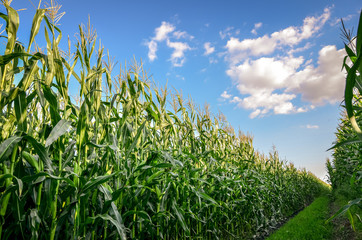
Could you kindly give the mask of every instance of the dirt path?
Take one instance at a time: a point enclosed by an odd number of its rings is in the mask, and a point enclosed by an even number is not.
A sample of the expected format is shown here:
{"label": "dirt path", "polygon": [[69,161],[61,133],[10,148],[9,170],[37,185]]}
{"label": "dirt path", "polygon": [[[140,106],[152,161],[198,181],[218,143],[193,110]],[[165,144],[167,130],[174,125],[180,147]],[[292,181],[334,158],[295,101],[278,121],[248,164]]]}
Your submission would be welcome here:
{"label": "dirt path", "polygon": [[[362,233],[358,233],[354,232],[347,218],[343,217],[338,217],[332,220],[333,227],[333,231],[332,235],[331,240],[362,240]],[[330,208],[330,214],[331,216],[339,210],[339,206],[334,202],[330,202],[329,206]]]}

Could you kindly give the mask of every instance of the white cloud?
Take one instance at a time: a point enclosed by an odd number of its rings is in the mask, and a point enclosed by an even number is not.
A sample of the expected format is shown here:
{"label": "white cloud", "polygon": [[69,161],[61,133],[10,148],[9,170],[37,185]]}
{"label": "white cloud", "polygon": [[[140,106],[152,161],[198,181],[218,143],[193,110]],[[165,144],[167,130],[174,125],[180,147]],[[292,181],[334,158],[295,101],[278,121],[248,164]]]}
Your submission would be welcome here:
{"label": "white cloud", "polygon": [[[249,118],[262,117],[268,114],[282,114],[301,113],[325,104],[340,101],[343,94],[344,74],[340,71],[343,58],[344,50],[337,50],[335,46],[325,46],[320,51],[317,66],[312,65],[312,59],[305,60],[302,56],[296,57],[292,54],[304,51],[313,45],[308,42],[301,46],[297,46],[304,40],[313,37],[325,24],[330,17],[330,9],[326,8],[321,16],[313,17],[305,17],[303,25],[298,27],[292,26],[271,34],[253,39],[240,40],[231,36],[225,47],[227,51],[224,59],[230,64],[226,72],[240,92],[240,96],[230,97],[229,102],[235,104],[241,108],[252,110]],[[275,57],[267,57],[277,49],[281,51]],[[302,99],[305,103],[295,104],[297,99]],[[254,24],[255,29],[262,26]]]}
{"label": "white cloud", "polygon": [[253,119],[254,118],[258,116],[259,114],[260,116],[261,110],[260,109],[256,109],[256,110],[252,112],[249,116],[249,118]]}
{"label": "white cloud", "polygon": [[228,94],[227,91],[224,91],[221,95],[222,98],[224,99],[228,99],[232,97],[232,95]]}
{"label": "white cloud", "polygon": [[309,129],[319,129],[319,126],[317,125],[311,125],[310,124],[306,125],[306,128]]}
{"label": "white cloud", "polygon": [[231,37],[233,35],[237,35],[241,32],[240,31],[239,29],[235,30],[234,31],[234,27],[228,27],[222,31],[219,31],[219,36],[220,34],[221,39],[225,39],[227,37]]}
{"label": "white cloud", "polygon": [[276,90],[283,91],[284,88],[290,84],[289,78],[294,74],[297,68],[304,62],[302,57],[297,58],[287,57],[278,59],[274,58],[267,58],[263,57],[253,61],[251,60],[246,60],[243,64],[231,66],[227,72],[227,74],[233,79],[234,83],[241,94],[248,96],[237,102],[238,107],[255,110],[249,117],[253,118],[257,116],[261,117],[270,112],[271,111],[275,114],[286,114],[299,112],[303,109],[297,109],[290,101],[296,98],[296,94],[282,93],[275,93]]}
{"label": "white cloud", "polygon": [[292,54],[302,52],[312,47],[313,45],[309,42],[307,43],[302,47],[294,48],[292,48],[292,49],[288,51],[288,55],[294,55]]}
{"label": "white cloud", "polygon": [[156,53],[157,49],[157,42],[153,41],[149,41],[151,42],[148,42],[148,49],[149,47],[148,58],[149,58],[151,62],[155,60],[157,57]]}
{"label": "white cloud", "polygon": [[301,64],[303,61],[303,57],[295,58],[285,58],[281,59],[271,58],[267,58],[263,57],[253,61],[251,60],[247,60],[243,63],[239,65],[235,65],[230,67],[226,72],[234,81],[241,94],[255,94],[263,92],[271,93],[275,89],[283,88],[287,85],[286,81],[295,71]]}
{"label": "white cloud", "polygon": [[[277,114],[288,114],[296,112],[295,108],[291,102],[285,101],[278,105],[274,106],[274,113]],[[291,95],[289,95],[293,97],[295,96]]]}
{"label": "white cloud", "polygon": [[246,109],[250,109],[255,110],[253,115],[257,116],[258,115],[263,116],[271,111],[275,114],[287,114],[296,112],[296,109],[290,101],[296,97],[296,95],[283,93],[284,94],[270,93],[265,92],[261,93],[254,94],[239,101],[238,106]]}
{"label": "white cloud", "polygon": [[315,106],[311,105],[307,108],[308,107],[299,107],[296,111],[297,113],[301,113],[306,112],[310,109],[314,109],[314,107]]}
{"label": "white cloud", "polygon": [[161,26],[155,29],[155,37],[152,39],[159,42],[167,39],[168,38],[168,34],[174,31],[175,30],[175,26],[167,22],[162,21]]}
{"label": "white cloud", "polygon": [[[356,14],[351,14],[347,15],[348,16],[342,18],[343,22],[346,22],[351,20],[355,15]],[[334,26],[338,24],[341,24],[341,18],[337,18],[329,25]]]}
{"label": "white cloud", "polygon": [[231,103],[235,103],[240,104],[242,103],[242,99],[238,98],[240,97],[234,96],[230,101]]}
{"label": "white cloud", "polygon": [[190,40],[194,39],[194,36],[189,35],[187,32],[183,31],[175,31],[174,33],[173,31],[173,36],[177,39],[181,39],[181,38]]}
{"label": "white cloud", "polygon": [[161,24],[161,26],[155,29],[155,36],[148,42],[147,43],[148,49],[149,47],[148,55],[148,57],[152,63],[157,57],[157,53],[156,55],[158,45],[157,42],[160,42],[165,40],[168,38],[168,34],[174,31],[176,29],[175,28],[172,24],[163,21]]}
{"label": "white cloud", "polygon": [[215,50],[215,47],[212,47],[210,42],[206,42],[204,45],[205,52],[204,55],[208,55],[212,54]]}
{"label": "white cloud", "polygon": [[187,43],[179,42],[172,42],[168,40],[167,42],[167,46],[174,49],[170,59],[173,64],[173,66],[177,67],[181,67],[184,63],[185,59],[184,52],[191,49]]}
{"label": "white cloud", "polygon": [[262,22],[260,22],[255,24],[254,23],[254,28],[257,29],[258,29],[262,26]]}
{"label": "white cloud", "polygon": [[343,49],[337,51],[336,46],[329,45],[324,47],[319,51],[318,66],[314,67],[312,64],[308,65],[302,70],[293,74],[293,80],[296,84],[288,90],[301,94],[303,100],[311,103],[315,106],[323,105],[330,102],[331,104],[342,101],[343,97],[343,91],[345,83],[345,73],[341,71],[341,66],[345,53]]}
{"label": "white cloud", "polygon": [[257,31],[262,25],[262,23],[260,22],[255,24],[254,23],[254,27],[251,32],[252,34],[257,35]]}
{"label": "white cloud", "polygon": [[181,32],[182,31],[177,31],[173,33],[173,35],[176,39],[185,38],[187,37],[187,33],[185,31]]}
{"label": "white cloud", "polygon": [[321,29],[329,18],[330,18],[331,14],[331,8],[325,8],[324,11],[324,13],[320,16],[316,18],[317,17],[308,17],[305,19],[304,20],[302,31],[300,34],[300,36],[302,39],[306,39],[312,36],[313,34]]}
{"label": "white cloud", "polygon": [[[240,40],[237,38],[231,37],[228,41],[226,45],[227,51],[228,53],[227,60],[232,63],[236,63],[241,61],[248,57],[272,54],[277,48],[281,48],[284,46],[293,46],[299,44],[303,40],[307,39],[311,37],[323,27],[325,23],[330,17],[330,8],[325,8],[323,14],[318,17],[306,17],[303,22],[303,25],[298,27],[292,26],[286,28],[282,30],[275,32],[270,35],[266,35],[253,39],[248,39]],[[225,34],[221,36],[228,36]]]}
{"label": "white cloud", "polygon": [[246,58],[250,56],[259,56],[264,54],[268,54],[273,53],[277,45],[278,44],[267,35],[255,39],[247,39],[240,41],[239,39],[232,37],[230,39],[227,43],[226,47],[228,51],[228,55],[227,56],[228,60],[232,63],[237,63]]}
{"label": "white cloud", "polygon": [[[170,23],[163,21],[160,26],[155,29],[155,35],[151,39],[151,40],[147,42],[148,52],[148,57],[151,62],[158,58],[156,53],[158,48],[158,43],[166,41],[167,46],[174,49],[171,55],[170,60],[175,67],[180,67],[184,64],[185,60],[185,56],[184,52],[191,49],[187,42],[171,41],[171,38],[178,39],[184,38],[187,39],[192,40],[193,36],[189,35],[186,31],[175,31],[176,27]],[[169,35],[172,33],[172,36]]]}
{"label": "white cloud", "polygon": [[354,14],[351,14],[347,15],[348,16],[342,18],[344,22],[345,21],[349,21],[356,15]]}
{"label": "white cloud", "polygon": [[[305,112],[317,106],[323,105],[327,103],[334,103],[342,100],[343,94],[345,74],[340,69],[344,54],[344,50],[337,50],[335,46],[325,46],[319,52],[318,66],[314,67],[309,60],[307,65],[302,68],[304,61],[303,57],[290,57],[268,58],[265,57],[254,60],[249,59],[238,65],[233,65],[225,72],[232,78],[234,83],[241,94],[246,96],[238,101],[234,100],[233,103],[237,103],[238,107],[255,110],[251,116],[263,116],[261,112],[267,113],[271,111],[275,114],[285,114]],[[303,101],[308,103],[309,107],[295,107],[291,101],[300,95]],[[255,111],[258,109],[262,111]]]}
{"label": "white cloud", "polygon": [[317,17],[308,17],[304,19],[303,26],[299,27],[296,27],[292,26],[278,32],[275,32],[271,35],[273,39],[280,42],[280,44],[287,45],[294,45],[299,43],[303,40],[312,37],[312,35],[318,31],[324,26],[325,22],[329,19],[331,14],[330,12],[330,8],[326,8],[325,7],[324,12],[321,16]]}
{"label": "white cloud", "polygon": [[224,100],[229,99],[229,102],[237,105],[238,107],[248,109],[254,110],[249,117],[254,118],[258,116],[262,117],[271,111],[275,114],[286,114],[298,112],[302,109],[296,109],[296,107],[289,101],[295,98],[296,96],[292,94],[278,94],[274,93],[272,94],[265,92],[256,94],[246,97],[242,99],[237,96],[232,97],[232,95],[227,94],[226,91],[220,96],[223,96],[225,92],[228,98],[223,97]]}

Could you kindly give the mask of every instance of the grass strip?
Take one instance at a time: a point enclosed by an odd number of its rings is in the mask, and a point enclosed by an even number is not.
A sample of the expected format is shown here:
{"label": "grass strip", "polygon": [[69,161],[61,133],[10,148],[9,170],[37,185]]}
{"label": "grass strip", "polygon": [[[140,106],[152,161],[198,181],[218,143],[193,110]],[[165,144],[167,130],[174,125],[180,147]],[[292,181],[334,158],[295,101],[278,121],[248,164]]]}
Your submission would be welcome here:
{"label": "grass strip", "polygon": [[267,240],[281,239],[298,240],[302,240],[306,239],[311,240],[316,239],[320,240],[324,239],[328,239],[331,237],[332,229],[332,224],[324,224],[325,220],[329,217],[329,197],[325,195],[317,198],[312,204],[307,207],[277,231],[270,236]]}

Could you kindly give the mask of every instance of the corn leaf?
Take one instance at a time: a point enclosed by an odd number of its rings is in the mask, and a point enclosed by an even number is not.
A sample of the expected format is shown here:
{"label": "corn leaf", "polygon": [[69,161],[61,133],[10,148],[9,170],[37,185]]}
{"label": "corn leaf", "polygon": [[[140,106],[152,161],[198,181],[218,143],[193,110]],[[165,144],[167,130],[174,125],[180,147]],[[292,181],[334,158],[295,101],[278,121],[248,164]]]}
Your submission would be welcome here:
{"label": "corn leaf", "polygon": [[0,163],[7,159],[9,159],[8,158],[12,152],[14,147],[21,141],[23,137],[15,136],[14,136],[7,139],[0,144]]}
{"label": "corn leaf", "polygon": [[50,133],[47,139],[46,140],[45,147],[47,147],[49,146],[61,136],[67,132],[70,127],[72,123],[73,122],[63,119],[61,119],[55,126]]}
{"label": "corn leaf", "polygon": [[33,20],[32,25],[29,42],[27,51],[29,54],[30,49],[35,37],[38,33],[40,28],[40,25],[42,21],[47,10],[48,9],[37,9],[37,10],[34,16]]}

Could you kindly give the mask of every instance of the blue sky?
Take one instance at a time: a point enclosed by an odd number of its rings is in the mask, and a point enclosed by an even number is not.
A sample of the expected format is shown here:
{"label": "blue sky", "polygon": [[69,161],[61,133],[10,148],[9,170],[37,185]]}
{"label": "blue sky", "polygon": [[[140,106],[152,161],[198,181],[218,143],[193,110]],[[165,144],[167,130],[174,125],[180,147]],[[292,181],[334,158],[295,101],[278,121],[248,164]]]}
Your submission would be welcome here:
{"label": "blue sky", "polygon": [[[322,179],[325,175],[325,161],[332,153],[326,151],[335,139],[334,134],[337,127],[344,87],[344,73],[340,71],[343,57],[343,43],[340,37],[340,26],[339,19],[343,18],[348,28],[356,28],[362,4],[356,0],[326,1],[235,1],[131,1],[59,0],[58,4],[62,5],[61,11],[66,13],[59,22],[64,37],[63,42],[65,47],[67,34],[74,43],[79,24],[87,22],[89,16],[99,38],[118,63],[132,62],[133,58],[139,61],[142,59],[145,69],[160,86],[167,83],[182,93],[184,97],[191,95],[195,102],[200,105],[209,104],[213,113],[222,112],[234,128],[254,136],[254,148],[267,154],[275,145],[282,159],[286,159],[299,167],[305,167]],[[38,2],[34,0],[15,0],[11,3],[13,8],[27,10],[19,12],[21,22],[18,37],[24,44],[28,41],[32,18]]]}

